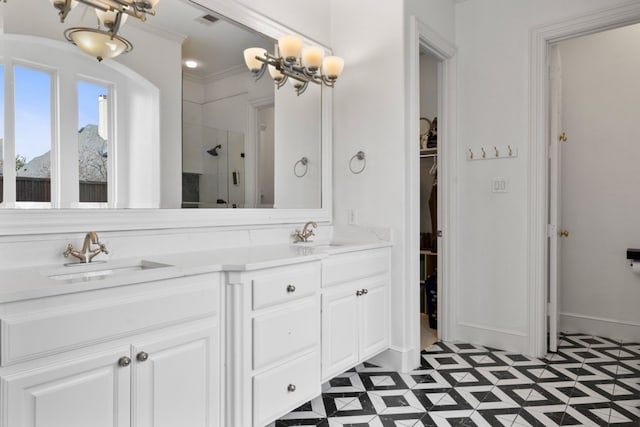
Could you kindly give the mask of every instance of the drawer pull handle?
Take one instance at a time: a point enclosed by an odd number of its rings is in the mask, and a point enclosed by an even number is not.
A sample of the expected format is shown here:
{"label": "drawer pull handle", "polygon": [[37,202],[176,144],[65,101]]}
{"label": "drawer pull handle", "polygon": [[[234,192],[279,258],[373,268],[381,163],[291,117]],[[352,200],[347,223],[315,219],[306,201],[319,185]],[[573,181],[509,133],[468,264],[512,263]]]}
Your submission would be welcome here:
{"label": "drawer pull handle", "polygon": [[124,356],[118,360],[118,365],[121,367],[126,367],[130,365],[131,361],[130,357]]}
{"label": "drawer pull handle", "polygon": [[148,361],[149,354],[143,351],[137,354],[136,359],[139,362],[145,362],[147,359]]}
{"label": "drawer pull handle", "polygon": [[364,295],[368,294],[368,289],[362,289],[362,294]]}
{"label": "drawer pull handle", "polygon": [[288,293],[294,293],[296,291],[296,287],[293,285],[289,284],[286,289]]}
{"label": "drawer pull handle", "polygon": [[363,295],[361,290],[357,290],[356,292],[356,296],[358,297],[362,295]]}
{"label": "drawer pull handle", "polygon": [[287,388],[288,392],[295,392],[296,390],[296,386],[293,384],[289,384]]}

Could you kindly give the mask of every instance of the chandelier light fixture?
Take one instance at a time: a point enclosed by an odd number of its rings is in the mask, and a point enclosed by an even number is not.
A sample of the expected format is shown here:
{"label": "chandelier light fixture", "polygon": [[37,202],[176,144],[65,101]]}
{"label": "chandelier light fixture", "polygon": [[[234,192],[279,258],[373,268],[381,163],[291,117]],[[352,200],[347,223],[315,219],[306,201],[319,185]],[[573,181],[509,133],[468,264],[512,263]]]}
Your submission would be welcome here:
{"label": "chandelier light fixture", "polygon": [[146,22],[147,15],[155,16],[158,0],[50,0],[56,10],[63,24],[69,13],[78,3],[82,3],[94,9],[98,19],[98,28],[80,27],[71,27],[64,32],[65,38],[86,53],[96,57],[98,61],[114,58],[133,49],[133,45],[126,39],[117,34],[129,16]]}
{"label": "chandelier light fixture", "polygon": [[325,50],[318,46],[303,46],[303,39],[296,35],[285,35],[278,40],[278,47],[276,55],[272,55],[264,49],[255,47],[244,50],[244,57],[247,67],[257,80],[261,78],[267,70],[279,89],[289,80],[298,95],[302,94],[311,82],[333,88],[344,67],[344,60],[336,56],[325,56]]}

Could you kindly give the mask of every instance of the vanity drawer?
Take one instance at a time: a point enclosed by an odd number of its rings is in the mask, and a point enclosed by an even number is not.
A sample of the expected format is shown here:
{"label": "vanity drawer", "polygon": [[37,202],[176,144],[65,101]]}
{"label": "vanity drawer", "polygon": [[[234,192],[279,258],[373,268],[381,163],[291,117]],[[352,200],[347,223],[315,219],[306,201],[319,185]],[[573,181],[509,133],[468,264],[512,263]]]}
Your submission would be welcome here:
{"label": "vanity drawer", "polygon": [[272,269],[263,271],[252,279],[253,310],[258,309],[302,298],[314,294],[320,287],[320,277],[321,271],[320,262],[314,263],[307,263],[289,267]]}
{"label": "vanity drawer", "polygon": [[262,427],[273,421],[278,417],[289,412],[305,402],[320,394],[320,362],[318,353],[313,352],[257,376],[253,378],[253,427]]}
{"label": "vanity drawer", "polygon": [[15,312],[2,318],[0,324],[1,366],[7,365],[103,342],[146,331],[216,314],[219,306],[220,276],[216,274],[146,283],[134,291],[126,287],[110,288],[106,295],[101,292],[88,292],[84,301],[74,297],[52,297],[47,305],[36,308],[27,301]]}
{"label": "vanity drawer", "polygon": [[327,287],[368,277],[388,274],[390,267],[390,257],[388,248],[384,248],[344,254],[338,254],[330,256],[322,262],[322,287]]}
{"label": "vanity drawer", "polygon": [[320,331],[319,327],[320,315],[319,300],[317,297],[277,312],[259,316],[253,319],[253,369],[259,369],[302,351],[317,346],[320,340]]}

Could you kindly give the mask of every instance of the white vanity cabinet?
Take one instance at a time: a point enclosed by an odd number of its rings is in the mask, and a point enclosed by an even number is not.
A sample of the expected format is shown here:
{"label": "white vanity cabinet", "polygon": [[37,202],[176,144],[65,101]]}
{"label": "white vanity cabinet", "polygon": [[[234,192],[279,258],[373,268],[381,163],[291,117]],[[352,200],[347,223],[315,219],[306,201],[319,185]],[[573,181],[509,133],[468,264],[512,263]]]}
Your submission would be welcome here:
{"label": "white vanity cabinet", "polygon": [[227,375],[228,381],[227,416],[227,426],[242,427],[262,427],[321,393],[320,370],[320,261],[312,261],[285,266],[244,272],[229,273],[227,281]]}
{"label": "white vanity cabinet", "polygon": [[223,425],[221,413],[220,274],[211,274],[0,304],[1,347],[0,368],[0,427],[41,427],[110,426],[163,427],[182,425],[212,427]]}
{"label": "white vanity cabinet", "polygon": [[388,247],[342,254],[331,255],[323,261],[322,268],[322,381],[326,381],[379,353],[389,347],[389,287],[390,255]]}

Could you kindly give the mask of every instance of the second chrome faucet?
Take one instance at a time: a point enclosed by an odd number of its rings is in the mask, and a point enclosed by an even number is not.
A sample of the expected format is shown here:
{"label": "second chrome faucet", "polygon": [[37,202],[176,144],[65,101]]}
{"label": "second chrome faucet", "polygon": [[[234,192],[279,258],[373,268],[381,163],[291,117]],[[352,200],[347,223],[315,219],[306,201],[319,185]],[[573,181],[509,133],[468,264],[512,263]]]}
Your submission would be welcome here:
{"label": "second chrome faucet", "polygon": [[293,235],[297,242],[309,242],[309,238],[315,235],[315,234],[312,228],[317,228],[317,223],[313,221],[308,221],[304,226],[302,231],[296,230]]}

